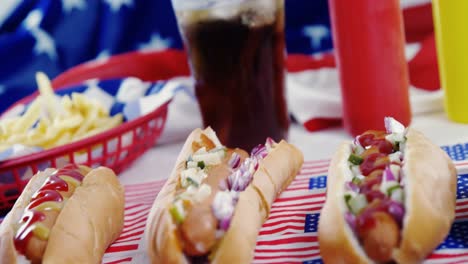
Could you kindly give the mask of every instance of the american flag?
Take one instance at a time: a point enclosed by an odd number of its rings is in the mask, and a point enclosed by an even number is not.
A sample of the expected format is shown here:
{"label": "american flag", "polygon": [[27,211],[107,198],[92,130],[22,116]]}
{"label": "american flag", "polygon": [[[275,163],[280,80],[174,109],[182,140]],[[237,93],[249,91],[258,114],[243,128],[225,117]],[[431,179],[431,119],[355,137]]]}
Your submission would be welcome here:
{"label": "american flag", "polygon": [[[104,61],[110,56],[132,51],[161,51],[169,49],[182,50],[183,46],[170,0],[11,0],[2,0],[0,11],[0,79],[0,113],[17,100],[35,91],[34,73],[38,71],[43,71],[52,78],[78,64],[91,60]],[[296,0],[294,1],[285,1],[286,11],[288,52],[309,54],[331,49],[330,23],[328,16],[327,0]]]}
{"label": "american flag", "polygon": [[[317,160],[313,161],[306,161],[295,179],[273,204],[269,217],[261,229],[257,241],[253,263],[322,263],[320,256],[317,234],[317,227],[322,206],[325,200],[326,180],[329,160]],[[126,202],[125,225],[124,230],[120,238],[110,246],[104,258],[103,263],[146,263],[141,261],[144,257],[146,249],[142,240],[147,215],[157,194],[163,186],[164,181],[153,182],[130,185],[126,185]],[[454,161],[459,172],[457,198],[456,219],[447,238],[428,258],[424,263],[468,263],[468,172],[468,143],[442,147]]]}

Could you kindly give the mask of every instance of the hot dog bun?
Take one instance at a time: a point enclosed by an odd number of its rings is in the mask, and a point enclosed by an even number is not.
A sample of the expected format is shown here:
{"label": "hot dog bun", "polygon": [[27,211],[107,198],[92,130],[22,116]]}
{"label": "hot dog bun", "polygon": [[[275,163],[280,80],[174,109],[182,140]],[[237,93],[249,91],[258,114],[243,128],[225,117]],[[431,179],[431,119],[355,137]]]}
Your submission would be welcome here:
{"label": "hot dog bun", "polygon": [[[64,205],[51,229],[43,257],[42,263],[100,263],[106,249],[118,236],[123,228],[124,208],[124,191],[113,171],[107,168],[101,167],[93,170],[88,169],[81,186],[77,187],[73,194]],[[13,242],[16,230],[24,211],[29,204],[32,195],[43,185],[46,180],[55,170],[48,169],[35,175],[29,182],[0,227],[0,257],[8,263],[30,263],[24,256],[18,253]]]}
{"label": "hot dog bun", "polygon": [[[393,251],[392,258],[398,263],[420,263],[442,242],[448,233],[455,216],[456,190],[457,175],[453,163],[444,151],[432,143],[421,133],[409,127],[406,137],[405,159],[402,169],[405,176],[405,204],[406,213],[403,220],[403,228],[401,234],[401,241],[399,247]],[[364,251],[350,228],[346,222],[344,216],[346,205],[343,199],[345,179],[349,178],[350,170],[346,162],[351,152],[351,144],[347,142],[341,145],[332,159],[328,172],[326,201],[321,213],[318,230],[320,249],[321,255],[325,263],[374,263]]]}
{"label": "hot dog bun", "polygon": [[[215,250],[211,252],[209,257],[210,263],[248,263],[252,260],[259,230],[268,216],[271,205],[276,198],[289,184],[297,174],[303,163],[303,156],[301,152],[285,141],[281,141],[259,164],[259,168],[254,172],[253,180],[247,188],[240,194],[229,229],[217,245]],[[176,233],[177,227],[168,211],[168,205],[173,201],[179,175],[188,156],[192,154],[192,142],[198,140],[202,133],[209,137],[213,142],[219,142],[214,131],[209,126],[206,130],[196,129],[188,137],[180,153],[173,171],[157,197],[150,211],[145,232],[145,237],[148,243],[148,255],[153,263],[188,263],[188,259],[184,255],[180,241]]]}

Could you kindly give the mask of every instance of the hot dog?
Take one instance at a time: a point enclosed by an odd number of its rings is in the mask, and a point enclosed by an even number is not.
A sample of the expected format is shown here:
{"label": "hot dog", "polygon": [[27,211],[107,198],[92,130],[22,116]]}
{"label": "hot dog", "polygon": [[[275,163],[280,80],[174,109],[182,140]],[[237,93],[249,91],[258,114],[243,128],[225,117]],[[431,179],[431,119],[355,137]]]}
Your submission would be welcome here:
{"label": "hot dog", "polygon": [[429,141],[423,134],[411,128],[406,128],[392,117],[385,117],[386,131],[368,131],[360,135],[351,143],[346,142],[342,144],[331,161],[327,182],[327,190],[326,201],[321,212],[318,231],[321,256],[325,263],[420,263],[442,242],[448,233],[455,216],[457,174],[453,162],[443,150]]}
{"label": "hot dog", "polygon": [[268,215],[273,201],[286,188],[296,175],[303,163],[303,155],[297,148],[283,140],[277,143],[268,138],[265,145],[259,145],[249,153],[239,148],[230,149],[222,145],[211,127],[204,130],[196,129],[188,137],[179,155],[174,170],[155,200],[146,223],[145,236],[148,246],[147,250],[152,263],[248,263],[252,260],[258,232]]}
{"label": "hot dog", "polygon": [[102,167],[93,170],[85,166],[71,164],[59,169],[47,169],[33,176],[0,227],[0,259],[6,263],[100,263],[106,249],[119,235],[123,227],[124,201],[124,194],[123,189],[112,170]]}

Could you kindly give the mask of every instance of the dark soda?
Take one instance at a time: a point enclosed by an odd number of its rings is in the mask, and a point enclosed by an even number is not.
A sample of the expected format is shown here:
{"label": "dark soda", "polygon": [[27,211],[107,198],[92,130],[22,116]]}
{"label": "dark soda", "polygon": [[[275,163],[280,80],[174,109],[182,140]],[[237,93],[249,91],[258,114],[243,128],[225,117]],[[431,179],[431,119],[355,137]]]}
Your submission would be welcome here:
{"label": "dark soda", "polygon": [[255,146],[265,142],[266,138],[270,137],[277,141],[287,138],[289,123],[284,87],[284,61],[285,51],[284,38],[283,11],[279,10],[276,18],[271,21],[261,21],[254,13],[244,12],[233,18],[226,19],[214,18],[201,21],[192,22],[181,27],[186,45],[193,77],[196,81],[195,89],[205,126],[211,126],[216,132],[222,143],[229,147],[239,147],[249,150]]}

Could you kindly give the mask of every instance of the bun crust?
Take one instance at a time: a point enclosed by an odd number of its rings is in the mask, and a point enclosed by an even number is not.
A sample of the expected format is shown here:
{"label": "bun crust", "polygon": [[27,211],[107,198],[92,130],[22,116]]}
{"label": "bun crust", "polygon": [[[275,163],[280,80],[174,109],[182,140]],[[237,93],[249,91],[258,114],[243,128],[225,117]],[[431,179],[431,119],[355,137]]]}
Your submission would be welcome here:
{"label": "bun crust", "polygon": [[[47,245],[43,258],[42,263],[100,263],[106,249],[119,235],[123,228],[124,212],[124,191],[113,171],[102,167],[90,171],[84,178],[82,183],[64,205],[54,225],[51,229]],[[18,223],[33,194],[39,189],[48,177],[56,169],[48,169],[33,176],[0,227],[0,253],[1,259],[14,264],[19,263],[21,258],[23,263],[25,258],[19,255],[14,247],[13,240]]]}
{"label": "bun crust", "polygon": [[[420,263],[442,242],[447,235],[455,216],[456,192],[456,186],[457,176],[454,164],[443,150],[429,141],[423,134],[409,127],[405,151],[405,158],[402,169],[405,181],[405,205],[406,213],[403,221],[402,238],[399,248],[394,250],[393,259],[399,263]],[[350,171],[347,165],[347,160],[351,152],[351,143],[343,143],[333,157],[329,169],[327,181],[327,188],[326,201],[321,213],[318,229],[319,242],[321,255],[325,263],[374,263],[367,256],[350,228],[345,221],[344,214],[346,206],[343,199],[345,179],[349,178]]]}
{"label": "bun crust", "polygon": [[445,238],[449,232],[455,217],[457,175],[455,167],[448,155],[439,147],[431,143],[422,133],[410,129],[407,135],[408,139],[406,150],[406,163],[402,170],[406,178],[407,175],[406,208],[408,212],[404,220],[404,227],[402,235],[402,241],[399,250],[394,252],[394,259],[401,263],[419,263],[439,245]]}
{"label": "bun crust", "polygon": [[120,234],[123,228],[124,218],[124,191],[113,171],[105,167],[101,167],[91,171],[85,177],[81,186],[77,188],[75,192],[65,205],[52,229],[43,260],[43,264],[64,263],[101,263],[102,258],[106,249]]}

